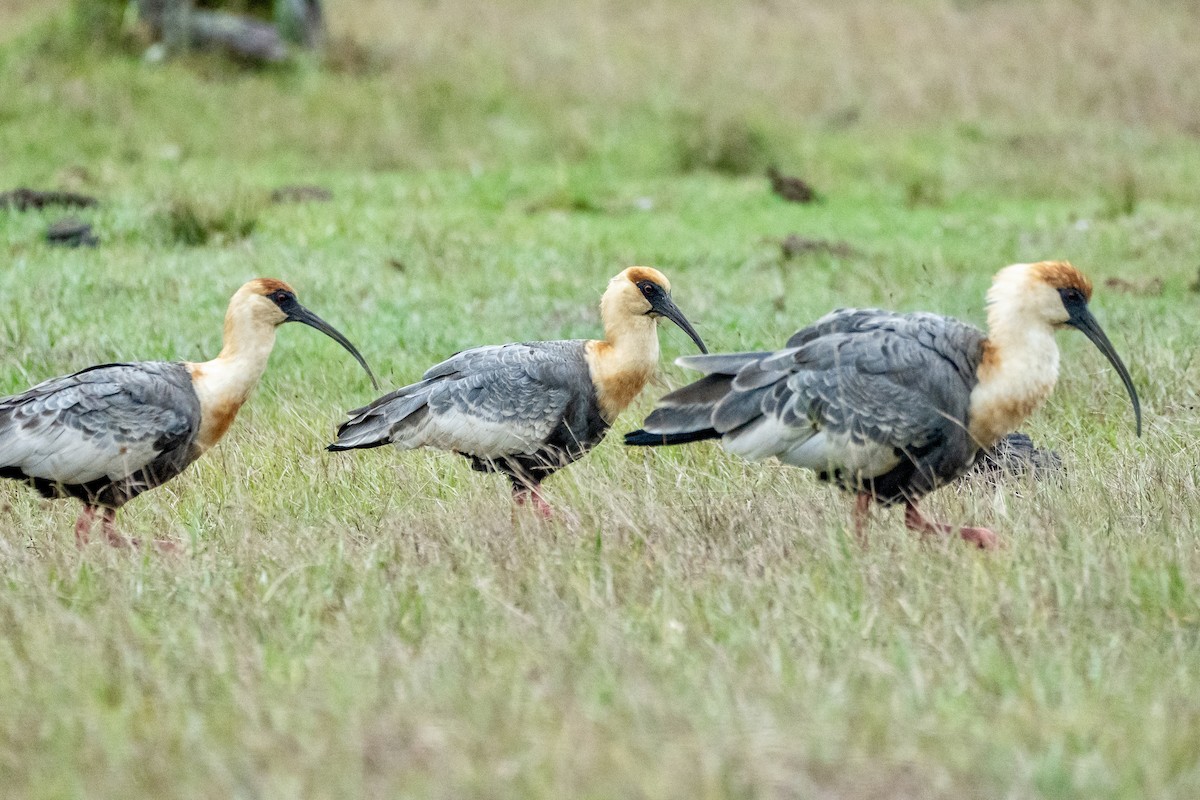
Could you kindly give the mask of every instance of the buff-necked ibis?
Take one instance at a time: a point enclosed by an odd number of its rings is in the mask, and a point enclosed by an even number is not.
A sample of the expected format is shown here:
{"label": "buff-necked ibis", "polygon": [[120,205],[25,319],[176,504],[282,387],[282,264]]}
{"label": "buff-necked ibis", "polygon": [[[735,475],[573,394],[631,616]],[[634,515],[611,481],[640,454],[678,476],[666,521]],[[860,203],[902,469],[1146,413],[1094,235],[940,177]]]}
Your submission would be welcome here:
{"label": "buff-necked ibis", "polygon": [[504,473],[511,481],[514,501],[520,506],[528,500],[545,517],[551,510],[538,489],[545,477],[578,459],[600,442],[617,417],[634,399],[657,370],[659,357],[658,319],[670,319],[692,338],[703,354],[707,351],[700,337],[672,299],[670,283],[660,271],[645,267],[630,267],[611,279],[600,303],[605,339],[544,341],[478,347],[461,352],[427,370],[420,381],[391,392],[367,406],[350,412],[329,450],[337,451],[393,444],[404,450],[430,446],[467,456],[475,470]]}
{"label": "buff-necked ibis", "polygon": [[1123,381],[1134,407],[1138,436],[1142,430],[1140,404],[1129,373],[1089,309],[1092,285],[1080,271],[1064,261],[1012,265],[997,273],[987,297],[988,333],[950,318],[929,313],[898,313],[874,309],[839,309],[793,335],[780,351],[686,357],[678,363],[705,373],[705,377],[662,398],[641,429],[627,435],[626,444],[652,446],[718,439],[726,450],[753,460],[774,456],[784,463],[804,467],[858,495],[853,523],[861,538],[872,499],[883,506],[904,503],[908,528],[925,533],[957,533],[984,548],[994,545],[996,536],[986,528],[956,528],[927,520],[917,509],[921,497],[967,472],[980,449],[993,446],[1043,403],[1054,388],[1060,367],[1054,331],[1069,326],[1082,331],[1107,357]]}
{"label": "buff-necked ibis", "polygon": [[280,324],[296,321],[320,330],[346,348],[377,383],[361,354],[346,337],[299,303],[291,287],[279,280],[259,279],[246,283],[232,297],[225,317],[223,348],[215,359],[201,363],[148,361],[99,365],[41,383],[20,394],[0,399],[0,476],[26,482],[47,498],[77,497],[85,505],[74,530],[79,544],[87,543],[96,510],[102,509],[104,536],[113,545],[136,543],[117,534],[114,512],[132,498],[173,478],[221,439],[265,370]]}

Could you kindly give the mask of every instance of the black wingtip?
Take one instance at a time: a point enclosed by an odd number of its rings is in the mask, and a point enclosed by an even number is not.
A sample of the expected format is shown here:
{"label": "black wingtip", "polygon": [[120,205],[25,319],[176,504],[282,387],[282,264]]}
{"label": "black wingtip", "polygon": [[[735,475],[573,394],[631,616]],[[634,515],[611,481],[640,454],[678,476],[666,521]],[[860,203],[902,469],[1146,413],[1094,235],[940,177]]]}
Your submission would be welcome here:
{"label": "black wingtip", "polygon": [[683,444],[700,441],[719,438],[720,434],[715,430],[710,428],[702,430],[680,433],[662,434],[652,433],[639,429],[625,434],[624,443],[628,446],[645,446],[650,447]]}
{"label": "black wingtip", "polygon": [[639,429],[634,431],[626,433],[624,437],[624,444],[627,446],[655,446],[665,444],[664,437],[659,435],[651,434],[642,429]]}
{"label": "black wingtip", "polygon": [[371,449],[385,446],[391,444],[390,440],[385,438],[380,440],[350,445],[345,445],[335,442],[327,445],[326,450],[332,452],[340,452],[359,449]]}

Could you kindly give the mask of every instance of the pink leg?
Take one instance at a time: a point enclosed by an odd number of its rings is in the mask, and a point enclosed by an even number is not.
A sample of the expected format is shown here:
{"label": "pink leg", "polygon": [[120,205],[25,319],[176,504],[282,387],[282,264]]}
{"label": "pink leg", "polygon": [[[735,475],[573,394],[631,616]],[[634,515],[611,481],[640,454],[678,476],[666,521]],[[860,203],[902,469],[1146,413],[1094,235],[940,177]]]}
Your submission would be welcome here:
{"label": "pink leg", "polygon": [[75,525],[75,534],[78,547],[82,547],[88,544],[90,536],[90,530],[92,526],[95,513],[96,507],[85,503],[83,509]]}
{"label": "pink leg", "polygon": [[990,529],[975,527],[965,527],[957,528],[953,526],[932,521],[923,516],[917,508],[915,503],[906,503],[905,520],[906,524],[909,529],[925,534],[934,534],[949,535],[957,533],[965,540],[974,544],[981,549],[993,549],[999,544],[996,536]]}
{"label": "pink leg", "polygon": [[514,483],[512,489],[512,497],[513,503],[511,509],[511,523],[516,526],[518,519],[518,509],[526,504],[529,496],[528,489],[520,485]]}
{"label": "pink leg", "polygon": [[117,532],[115,524],[115,519],[116,511],[112,508],[105,508],[103,511],[102,522],[102,529],[107,541],[111,546],[118,547],[124,547],[137,546],[141,543],[135,539],[128,539]]}
{"label": "pink leg", "polygon": [[873,496],[866,492],[861,492],[857,494],[852,517],[855,536],[864,548],[868,546],[867,527],[870,520],[870,504]]}
{"label": "pink leg", "polygon": [[540,487],[534,487],[530,493],[533,506],[543,519],[551,519],[554,515],[553,509],[540,492]]}
{"label": "pink leg", "polygon": [[512,494],[514,504],[513,511],[513,521],[516,521],[517,507],[524,507],[528,502],[543,519],[550,519],[554,514],[552,507],[548,504],[537,485],[514,484]]}

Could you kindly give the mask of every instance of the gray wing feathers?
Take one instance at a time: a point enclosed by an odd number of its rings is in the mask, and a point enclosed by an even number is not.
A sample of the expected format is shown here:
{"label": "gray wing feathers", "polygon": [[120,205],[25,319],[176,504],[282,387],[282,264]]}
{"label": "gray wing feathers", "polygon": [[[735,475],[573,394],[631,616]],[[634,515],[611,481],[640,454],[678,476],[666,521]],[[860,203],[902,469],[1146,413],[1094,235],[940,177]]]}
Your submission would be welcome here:
{"label": "gray wing feathers", "polygon": [[773,351],[761,351],[727,354],[710,354],[686,356],[676,359],[675,364],[706,374],[735,374],[742,368],[748,364],[756,362],[767,356],[771,355]]}
{"label": "gray wing feathers", "polygon": [[809,326],[794,333],[785,344],[785,348],[793,348],[801,346],[821,337],[836,333],[859,333],[890,327],[900,326],[906,328],[912,325],[943,325],[947,322],[961,324],[950,318],[927,312],[912,312],[904,313],[875,308],[840,308],[830,312]]}
{"label": "gray wing feathers", "polygon": [[704,373],[705,377],[669,393],[661,398],[643,424],[643,430],[657,435],[700,431],[714,426],[713,410],[724,400],[732,396],[730,392],[731,383],[745,371],[752,370],[765,358],[773,354],[769,351],[726,354],[710,354],[681,357],[674,363]]}
{"label": "gray wing feathers", "polygon": [[340,430],[335,450],[389,443],[405,448],[432,446],[485,457],[531,453],[537,450],[563,418],[569,406],[592,389],[582,340],[510,344],[466,350],[429,369],[421,381],[385,396],[353,416]]}
{"label": "gray wing feathers", "polygon": [[927,313],[901,314],[871,309],[839,309],[790,337],[787,348],[776,352],[693,357],[682,361],[709,374],[704,378],[665,397],[646,421],[645,430],[655,434],[679,434],[710,428],[721,435],[726,449],[749,458],[778,457],[786,462],[815,469],[848,468],[870,475],[884,472],[897,464],[896,451],[919,451],[963,428],[984,338],[982,332],[954,320]]}
{"label": "gray wing feathers", "polygon": [[710,374],[693,383],[667,394],[659,400],[656,407],[643,422],[643,429],[649,433],[665,435],[703,431],[713,426],[713,411],[717,404],[727,397],[732,379],[729,375]]}
{"label": "gray wing feathers", "polygon": [[121,479],[146,466],[164,452],[191,440],[199,426],[200,408],[187,371],[181,363],[143,362],[100,366],[39,384],[22,394],[0,399],[0,467],[17,468],[27,475],[65,483],[84,483],[102,478]]}
{"label": "gray wing feathers", "polygon": [[[775,356],[787,358],[795,351],[803,351],[800,364],[834,363],[835,357],[848,357],[863,370],[881,373],[892,373],[923,365],[922,359],[935,355],[947,361],[961,376],[973,386],[985,336],[979,329],[951,318],[927,312],[900,313],[877,309],[838,309],[828,314],[809,327],[795,333]],[[857,352],[847,354],[838,352],[848,342],[853,342]]]}

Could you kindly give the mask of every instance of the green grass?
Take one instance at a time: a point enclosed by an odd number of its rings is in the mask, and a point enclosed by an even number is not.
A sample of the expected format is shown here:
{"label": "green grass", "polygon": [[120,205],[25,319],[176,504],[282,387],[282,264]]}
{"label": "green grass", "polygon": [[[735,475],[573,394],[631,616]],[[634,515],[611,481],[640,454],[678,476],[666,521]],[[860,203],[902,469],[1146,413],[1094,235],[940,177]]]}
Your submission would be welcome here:
{"label": "green grass", "polygon": [[[937,516],[995,527],[1009,546],[994,555],[912,538],[895,512],[878,514],[868,551],[848,537],[849,499],[798,470],[739,461],[711,447],[631,453],[614,437],[546,485],[560,520],[511,524],[506,485],[443,453],[380,450],[334,456],[322,451],[343,411],[375,397],[366,377],[337,345],[298,325],[283,328],[268,374],[225,440],[181,477],[122,510],[123,531],[186,541],[184,558],[74,547],[72,503],[48,503],[10,482],[0,492],[0,787],[19,797],[939,797],[1190,798],[1200,794],[1200,510],[1197,503],[1198,305],[1200,164],[1183,75],[1196,52],[1191,7],[1167,3],[1132,20],[1114,3],[1048,2],[1042,33],[1023,3],[849,4],[735,12],[679,2],[622,16],[611,2],[577,13],[514,2],[480,13],[511,26],[508,48],[489,39],[458,4],[407,4],[393,29],[373,2],[336,32],[374,50],[367,74],[300,65],[260,75],[201,60],[158,67],[77,40],[63,17],[40,23],[0,48],[0,185],[62,186],[98,194],[104,205],[83,212],[103,241],[97,250],[50,249],[41,237],[56,211],[0,214],[0,395],[93,363],[119,359],[206,359],[218,352],[224,303],[241,282],[263,274],[292,282],[302,301],[352,338],[388,386],[412,381],[433,361],[472,344],[599,334],[596,303],[609,276],[635,262],[664,269],[678,301],[714,351],[772,346],[835,305],[937,310],[983,324],[982,296],[995,269],[1014,261],[1067,257],[1097,281],[1093,309],[1133,372],[1147,417],[1141,441],[1118,378],[1083,337],[1064,332],[1061,384],[1026,429],[1065,458],[1062,482],[947,488],[927,501]],[[769,158],[811,181],[825,202],[797,207],[772,197],[757,164]],[[854,254],[782,260],[775,240],[789,234],[849,243]],[[334,192],[330,203],[268,205],[272,187],[313,182]],[[1022,34],[1063,37],[1047,68],[1021,68]],[[663,327],[664,387],[686,379],[669,360],[692,349],[681,331]],[[890,25],[899,38],[884,61],[846,36],[879,36]],[[987,32],[922,59],[941,30]],[[663,387],[653,387],[616,425],[631,430]],[[203,236],[179,237],[170,208],[185,209]],[[840,92],[855,97],[863,117],[837,123]],[[812,68],[770,78],[769,61]],[[811,24],[809,39],[784,25],[792,13]],[[841,55],[845,82],[822,83]],[[1119,98],[1087,94],[1108,79]],[[455,42],[456,60],[433,44]]]}

